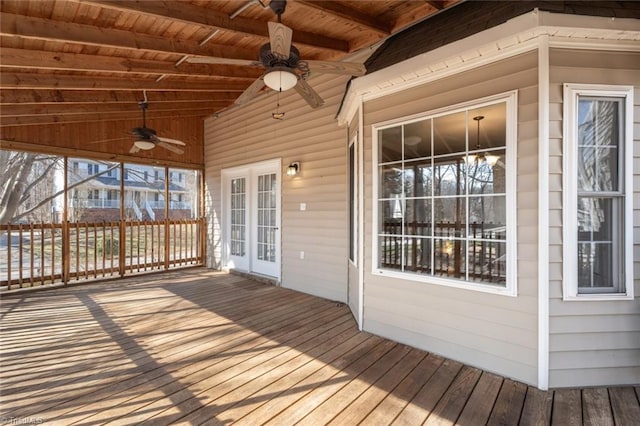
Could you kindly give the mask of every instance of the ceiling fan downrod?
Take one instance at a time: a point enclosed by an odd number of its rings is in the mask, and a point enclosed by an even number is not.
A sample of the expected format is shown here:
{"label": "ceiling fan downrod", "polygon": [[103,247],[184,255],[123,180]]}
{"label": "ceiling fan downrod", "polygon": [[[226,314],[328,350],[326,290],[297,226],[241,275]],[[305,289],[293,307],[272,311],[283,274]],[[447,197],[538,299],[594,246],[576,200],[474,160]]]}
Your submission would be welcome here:
{"label": "ceiling fan downrod", "polygon": [[285,12],[286,6],[286,0],[272,0],[269,4],[269,6],[277,16],[278,22],[279,23],[281,23],[281,15]]}

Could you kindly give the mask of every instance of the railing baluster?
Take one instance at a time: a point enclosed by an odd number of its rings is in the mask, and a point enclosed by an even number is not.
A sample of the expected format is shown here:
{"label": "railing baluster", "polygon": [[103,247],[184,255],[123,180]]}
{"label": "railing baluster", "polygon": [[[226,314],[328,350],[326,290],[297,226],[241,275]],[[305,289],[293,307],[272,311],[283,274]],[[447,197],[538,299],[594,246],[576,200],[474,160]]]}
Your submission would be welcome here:
{"label": "railing baluster", "polygon": [[94,278],[97,278],[98,273],[98,269],[97,246],[97,240],[98,242],[97,233],[97,228],[98,224],[94,222],[93,227],[93,237],[94,237],[93,241],[94,263],[94,268],[93,266],[94,274]]}
{"label": "railing baluster", "polygon": [[55,238],[56,232],[56,228],[54,224],[52,224],[50,229],[51,231],[50,235],[51,239],[51,261],[50,263],[51,267],[50,271],[51,283],[53,284],[55,281],[55,263],[56,258],[55,254],[56,250]]}
{"label": "railing baluster", "polygon": [[12,280],[13,280],[12,275],[12,244],[11,225],[7,223],[7,263],[8,261],[7,270],[7,281],[8,285],[7,287],[10,291]]}

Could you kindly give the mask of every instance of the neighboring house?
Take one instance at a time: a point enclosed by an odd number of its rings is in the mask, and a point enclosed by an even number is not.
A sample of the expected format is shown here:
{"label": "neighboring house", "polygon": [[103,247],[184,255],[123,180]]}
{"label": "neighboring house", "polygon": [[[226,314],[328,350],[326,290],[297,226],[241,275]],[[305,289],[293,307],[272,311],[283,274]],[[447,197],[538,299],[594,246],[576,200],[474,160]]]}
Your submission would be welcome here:
{"label": "neighboring house", "polygon": [[[119,165],[80,159],[69,159],[69,185],[79,182],[83,182],[71,190],[69,197],[69,214],[72,221],[118,221],[120,216],[121,171]],[[127,165],[124,169],[124,198],[125,216],[129,220],[162,220],[165,216],[165,168],[140,165]],[[192,205],[188,171],[169,171],[169,207],[172,219],[184,219],[194,217],[193,210],[197,207]]]}
{"label": "neighboring house", "polygon": [[[361,329],[543,388],[640,383],[640,181],[640,4],[632,2],[496,2],[494,8],[467,1],[387,40],[367,61],[368,75],[348,81],[343,77],[320,76],[309,81],[325,100],[325,107],[308,112],[296,93],[282,93],[278,102],[287,115],[283,122],[270,119],[276,104],[275,93],[205,121],[206,198],[209,224],[208,265],[269,276],[282,286],[349,304]],[[300,162],[299,174],[289,177],[285,171],[291,162]]]}

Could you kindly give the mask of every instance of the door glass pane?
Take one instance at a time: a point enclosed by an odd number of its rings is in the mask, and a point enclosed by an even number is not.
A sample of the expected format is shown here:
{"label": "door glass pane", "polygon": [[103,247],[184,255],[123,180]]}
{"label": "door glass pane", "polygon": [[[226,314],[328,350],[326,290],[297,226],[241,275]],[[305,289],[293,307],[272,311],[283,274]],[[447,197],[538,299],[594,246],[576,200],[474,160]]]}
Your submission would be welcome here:
{"label": "door glass pane", "polygon": [[257,210],[258,214],[257,231],[257,259],[263,261],[272,262],[276,262],[276,230],[275,226],[276,216],[276,173],[258,176],[258,203]]}
{"label": "door glass pane", "polygon": [[234,256],[244,256],[246,251],[246,178],[231,179],[231,207],[231,218],[230,253]]}

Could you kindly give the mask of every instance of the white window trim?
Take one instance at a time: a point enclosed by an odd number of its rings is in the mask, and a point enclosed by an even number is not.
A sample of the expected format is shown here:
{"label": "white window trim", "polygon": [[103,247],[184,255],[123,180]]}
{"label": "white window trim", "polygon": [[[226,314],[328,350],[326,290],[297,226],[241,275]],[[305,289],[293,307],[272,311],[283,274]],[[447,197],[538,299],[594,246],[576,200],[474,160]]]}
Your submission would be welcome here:
{"label": "white window trim", "polygon": [[[353,200],[349,199],[349,203],[353,202],[353,217],[349,219],[353,224],[353,228],[349,230],[350,244],[353,244],[353,259],[349,255],[349,260],[351,264],[357,267],[359,256],[359,249],[358,245],[359,231],[358,221],[360,208],[359,201],[360,192],[358,183],[360,182],[358,178],[360,170],[358,161],[359,155],[359,145],[357,142],[358,136],[357,132],[348,144],[347,150],[348,154],[347,156],[350,162],[354,161],[353,174],[353,188],[348,189],[353,192]],[[351,157],[350,151],[353,146],[353,159],[349,158]],[[351,178],[349,178],[349,184],[351,187]],[[351,164],[347,165],[350,169]]]}
{"label": "white window trim", "polygon": [[594,96],[623,98],[625,107],[623,136],[624,170],[623,180],[624,192],[623,246],[624,250],[624,293],[600,293],[578,294],[577,259],[577,226],[566,226],[575,224],[577,212],[575,207],[577,203],[577,155],[563,155],[563,301],[589,301],[628,300],[633,299],[633,162],[633,86],[565,83],[563,93],[563,125],[564,153],[577,153],[577,126],[578,96]]}
{"label": "white window trim", "polygon": [[[372,138],[373,142],[372,157],[373,190],[372,205],[372,275],[382,276],[419,282],[513,297],[517,297],[517,170],[517,90],[515,90],[438,109],[383,122],[372,124]],[[506,286],[502,287],[482,283],[395,271],[378,267],[378,203],[379,187],[378,164],[378,130],[400,124],[404,124],[429,117],[431,118],[473,108],[477,108],[502,102],[506,102],[506,156],[505,160],[506,186],[506,213],[507,219],[506,230],[507,252],[506,271],[507,277]]]}

